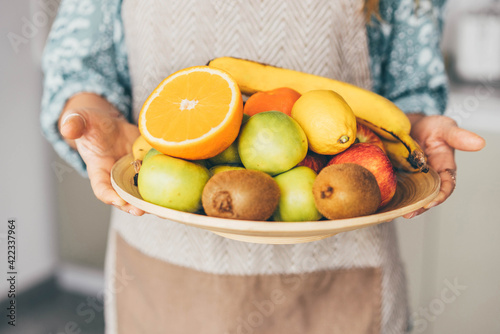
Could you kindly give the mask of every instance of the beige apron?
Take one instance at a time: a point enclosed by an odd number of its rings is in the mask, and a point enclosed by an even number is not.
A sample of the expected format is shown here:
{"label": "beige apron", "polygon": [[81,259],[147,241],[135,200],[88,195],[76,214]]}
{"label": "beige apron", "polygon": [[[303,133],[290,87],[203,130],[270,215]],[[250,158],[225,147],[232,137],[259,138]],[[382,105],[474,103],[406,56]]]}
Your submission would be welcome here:
{"label": "beige apron", "polygon": [[[210,232],[148,215],[138,218],[114,209],[106,265],[107,289],[106,330],[108,334],[149,333],[303,333],[314,334],[337,333],[401,333],[406,330],[408,317],[404,276],[398,253],[394,224],[389,223],[340,234],[320,241],[293,245],[269,245],[245,243],[227,239]],[[367,88],[371,87],[365,24],[361,12],[362,0],[184,0],[180,1],[124,0],[122,10],[133,90],[134,112],[136,119],[143,102],[160,81],[174,71],[190,66],[206,64],[211,58],[228,55],[245,58],[343,80]]]}

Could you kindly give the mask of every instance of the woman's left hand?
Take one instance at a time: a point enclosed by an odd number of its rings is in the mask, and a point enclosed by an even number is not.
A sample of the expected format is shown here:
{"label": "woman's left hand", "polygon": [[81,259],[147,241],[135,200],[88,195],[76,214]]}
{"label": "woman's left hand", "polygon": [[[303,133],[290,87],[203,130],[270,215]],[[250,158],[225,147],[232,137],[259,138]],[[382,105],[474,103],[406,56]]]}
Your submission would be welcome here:
{"label": "woman's left hand", "polygon": [[405,218],[412,218],[426,211],[430,208],[438,205],[444,202],[452,193],[456,185],[456,165],[454,157],[454,153],[455,149],[466,151],[478,151],[485,147],[485,140],[477,134],[458,127],[456,122],[451,118],[444,116],[426,116],[414,114],[409,116],[412,126],[411,135],[420,145],[426,154],[428,159],[428,164],[432,167],[439,173],[441,180],[441,186],[439,194],[433,201],[422,208],[402,216]]}

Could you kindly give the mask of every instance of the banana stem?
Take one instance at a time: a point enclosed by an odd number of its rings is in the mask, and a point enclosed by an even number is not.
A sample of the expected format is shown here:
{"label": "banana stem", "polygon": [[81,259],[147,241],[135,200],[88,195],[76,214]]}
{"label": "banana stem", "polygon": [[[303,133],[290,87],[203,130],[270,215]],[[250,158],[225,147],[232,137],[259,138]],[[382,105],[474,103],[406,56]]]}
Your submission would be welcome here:
{"label": "banana stem", "polygon": [[427,160],[423,151],[419,150],[415,150],[413,151],[412,151],[408,158],[409,161],[412,166],[416,168],[420,169],[420,171],[426,173],[429,171],[429,167],[426,160]]}

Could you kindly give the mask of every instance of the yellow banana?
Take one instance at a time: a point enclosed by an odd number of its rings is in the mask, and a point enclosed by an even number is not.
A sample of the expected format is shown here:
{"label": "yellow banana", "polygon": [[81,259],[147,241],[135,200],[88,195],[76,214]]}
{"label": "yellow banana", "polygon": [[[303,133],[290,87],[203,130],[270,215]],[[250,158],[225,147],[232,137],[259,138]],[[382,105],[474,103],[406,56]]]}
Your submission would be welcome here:
{"label": "yellow banana", "polygon": [[[381,138],[387,155],[395,168],[408,172],[418,172],[422,170],[423,172],[427,172],[428,168],[426,164],[422,169],[413,167],[412,160],[415,160],[412,156],[408,154],[408,150],[402,142],[398,141],[397,142],[391,141]],[[426,158],[424,155],[423,157],[426,163]],[[417,150],[413,152],[421,151],[422,150]],[[419,144],[415,143],[417,146]]]}
{"label": "yellow banana", "polygon": [[409,135],[411,124],[406,115],[391,101],[375,93],[348,83],[328,78],[242,59],[230,57],[220,57],[209,61],[208,66],[214,67],[227,71],[238,83],[242,94],[250,95],[258,91],[266,91],[281,87],[289,87],[302,94],[311,90],[333,90],[342,96],[352,109],[357,118],[372,129],[380,136],[388,140],[401,142],[407,150],[407,155],[412,166],[424,172],[428,170],[424,153]]}
{"label": "yellow banana", "polygon": [[140,160],[142,161],[147,152],[152,148],[150,144],[140,135],[134,142],[132,146],[132,152],[134,160]]}
{"label": "yellow banana", "polygon": [[149,144],[140,134],[134,142],[132,146],[133,161],[132,164],[136,173],[135,177],[134,178],[134,183],[137,187],[137,174],[139,171],[141,167],[142,163],[142,161],[149,150],[153,147]]}

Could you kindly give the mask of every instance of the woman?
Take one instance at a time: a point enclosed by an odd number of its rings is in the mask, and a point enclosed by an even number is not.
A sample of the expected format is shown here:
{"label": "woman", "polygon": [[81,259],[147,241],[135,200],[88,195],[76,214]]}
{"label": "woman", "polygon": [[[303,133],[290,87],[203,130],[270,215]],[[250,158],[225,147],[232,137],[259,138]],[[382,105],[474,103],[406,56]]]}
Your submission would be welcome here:
{"label": "woman", "polygon": [[209,232],[150,216],[122,200],[111,187],[109,173],[115,161],[129,152],[133,141],[139,134],[135,124],[142,103],[159,82],[174,71],[190,66],[204,64],[212,58],[229,55],[263,62],[347,81],[388,97],[407,113],[412,123],[412,134],[427,153],[430,165],[440,172],[442,187],[436,201],[406,217],[412,217],[444,201],[453,191],[455,184],[454,149],[473,151],[485,146],[481,137],[457,127],[451,119],[442,116],[446,103],[446,78],[439,48],[442,2],[419,1],[418,11],[411,0],[334,0],[303,1],[295,0],[226,1],[222,0],[159,1],[115,0],[102,3],[88,1],[63,1],[48,42],[44,58],[45,83],[42,122],[47,137],[61,156],[87,176],[98,199],[121,210],[113,210],[106,266],[107,283],[106,316],[107,333],[403,333],[409,328],[404,273],[399,257],[394,225],[389,223],[337,235],[320,241],[294,245],[267,245],[244,243],[223,238]]}

